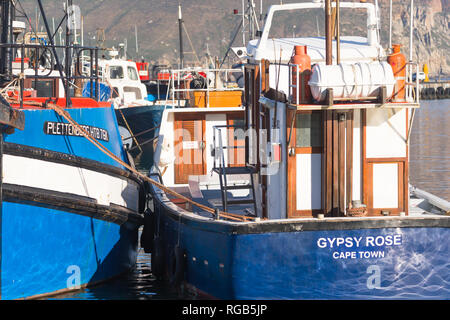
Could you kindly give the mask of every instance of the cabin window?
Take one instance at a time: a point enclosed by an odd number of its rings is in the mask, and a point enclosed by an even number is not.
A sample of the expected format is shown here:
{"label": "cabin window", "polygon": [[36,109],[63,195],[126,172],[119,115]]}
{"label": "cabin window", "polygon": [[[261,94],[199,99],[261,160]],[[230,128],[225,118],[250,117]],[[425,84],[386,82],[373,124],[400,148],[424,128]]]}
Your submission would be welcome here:
{"label": "cabin window", "polygon": [[110,79],[123,79],[124,75],[123,72],[123,68],[120,66],[111,66],[110,69]]}
{"label": "cabin window", "polygon": [[140,100],[138,99],[142,99],[142,95],[140,89],[135,87],[125,87],[123,88],[125,95],[130,94],[130,93],[135,95],[135,99]]}
{"label": "cabin window", "polygon": [[130,80],[138,80],[138,77],[136,69],[132,67],[128,67],[128,76]]}
{"label": "cabin window", "polygon": [[301,113],[296,115],[296,147],[307,148],[322,147],[322,117],[320,113]]}
{"label": "cabin window", "polygon": [[[280,11],[275,11],[268,37],[269,39],[307,37],[325,37],[325,17],[323,8],[311,8],[307,9],[299,9]],[[355,36],[367,38],[367,10],[363,8],[345,8],[341,7],[340,12],[340,30],[341,36]]]}
{"label": "cabin window", "polygon": [[55,91],[54,85],[54,81],[52,80],[44,80],[38,81],[32,80],[32,82],[31,86],[36,90],[38,98],[39,97],[51,97],[56,96]]}

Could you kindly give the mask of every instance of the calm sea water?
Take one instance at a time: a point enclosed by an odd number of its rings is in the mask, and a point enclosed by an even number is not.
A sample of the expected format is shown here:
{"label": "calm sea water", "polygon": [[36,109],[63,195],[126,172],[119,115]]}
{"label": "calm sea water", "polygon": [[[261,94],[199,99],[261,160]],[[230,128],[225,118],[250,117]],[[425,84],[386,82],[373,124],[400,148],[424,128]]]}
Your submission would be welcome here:
{"label": "calm sea water", "polygon": [[438,100],[422,101],[421,108],[417,110],[412,130],[410,146],[410,183],[415,186],[423,190],[450,201],[450,104],[450,100]]}
{"label": "calm sea water", "polygon": [[[410,184],[450,201],[450,100],[434,100],[432,101],[422,101],[421,108],[416,111],[410,143]],[[58,299],[105,300],[155,300],[192,299],[193,297],[185,293],[181,293],[169,288],[166,284],[155,279],[151,273],[151,256],[141,250],[138,259],[136,269],[128,274],[104,284],[75,293],[54,297]]]}
{"label": "calm sea water", "polygon": [[73,293],[53,297],[50,299],[65,300],[184,300],[193,299],[193,296],[173,289],[163,282],[156,279],[151,272],[151,254],[145,254],[141,248],[137,260],[136,268],[129,273],[94,287],[81,290]]}

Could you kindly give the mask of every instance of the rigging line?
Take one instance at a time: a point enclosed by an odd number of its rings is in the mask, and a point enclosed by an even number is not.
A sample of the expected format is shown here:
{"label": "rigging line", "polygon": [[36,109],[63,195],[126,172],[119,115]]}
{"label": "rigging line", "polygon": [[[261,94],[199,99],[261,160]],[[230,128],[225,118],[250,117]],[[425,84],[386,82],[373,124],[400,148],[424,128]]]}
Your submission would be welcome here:
{"label": "rigging line", "polygon": [[197,61],[200,64],[201,63],[195,49],[193,45],[190,37],[186,27],[184,23],[182,23],[183,28],[186,34],[191,47],[191,49],[192,49]]}
{"label": "rigging line", "polygon": [[[69,113],[62,108],[55,104],[51,103],[46,104],[37,102],[33,102],[27,101],[28,104],[44,108],[46,107],[51,109],[66,119],[71,124],[79,130],[83,136],[109,157],[126,168],[137,176],[155,186],[161,190],[193,205],[215,216],[215,210],[178,193],[158,182],[146,176],[133,168],[110,151],[93,137],[71,117]],[[219,211],[220,215],[230,220],[245,222],[248,220],[256,219],[254,217],[244,216],[237,214]]]}
{"label": "rigging line", "polygon": [[[236,29],[235,33],[234,33],[233,37],[228,46],[227,52],[225,54],[219,67],[220,68],[221,68],[225,61],[228,56],[229,53],[231,49],[231,47],[235,40],[238,34],[241,27],[244,28],[243,22],[241,19],[240,22]],[[244,14],[244,15],[248,13],[249,7],[248,7]],[[245,30],[242,31],[245,32]]]}
{"label": "rigging line", "polygon": [[118,109],[125,124],[130,133],[133,138],[133,139],[138,147],[141,153],[143,152],[141,146],[137,140],[124,115],[121,109],[122,108],[118,108]]}

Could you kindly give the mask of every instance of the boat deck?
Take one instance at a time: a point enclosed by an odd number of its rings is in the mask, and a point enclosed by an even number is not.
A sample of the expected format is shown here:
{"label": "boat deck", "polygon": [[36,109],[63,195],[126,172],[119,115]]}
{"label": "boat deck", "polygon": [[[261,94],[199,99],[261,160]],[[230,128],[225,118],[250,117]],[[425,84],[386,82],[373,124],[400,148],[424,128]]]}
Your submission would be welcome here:
{"label": "boat deck", "polygon": [[[204,176],[191,176],[188,185],[169,187],[173,190],[182,195],[191,199],[196,202],[211,208],[216,208],[223,210],[219,180],[217,175],[206,175]],[[450,215],[450,203],[442,199],[433,196],[421,191],[418,194],[416,188],[411,187],[410,201],[409,206],[409,217],[434,217]],[[229,204],[226,211],[230,213],[248,216],[253,216],[253,204]],[[211,217],[211,214],[199,208],[179,199],[169,196],[169,199],[180,207],[204,217]],[[229,199],[238,200],[250,199],[251,190],[231,190],[226,192]],[[238,176],[229,179],[229,185],[243,185],[248,184],[248,180]]]}
{"label": "boat deck", "polygon": [[[170,188],[182,195],[191,199],[196,202],[211,208],[218,208],[219,210],[223,210],[222,203],[222,197],[220,189],[220,184],[217,175],[207,175],[203,176],[191,176],[187,186],[177,186]],[[254,210],[253,205],[245,204],[229,204],[226,212],[241,215],[252,215]],[[193,206],[182,201],[180,202],[169,196],[169,198],[175,203],[188,210],[205,217],[211,217],[211,214],[195,206]],[[250,190],[230,190],[226,192],[229,199],[238,200],[244,200],[248,199],[251,192]],[[245,185],[249,183],[248,180],[238,176],[228,178],[228,185]]]}

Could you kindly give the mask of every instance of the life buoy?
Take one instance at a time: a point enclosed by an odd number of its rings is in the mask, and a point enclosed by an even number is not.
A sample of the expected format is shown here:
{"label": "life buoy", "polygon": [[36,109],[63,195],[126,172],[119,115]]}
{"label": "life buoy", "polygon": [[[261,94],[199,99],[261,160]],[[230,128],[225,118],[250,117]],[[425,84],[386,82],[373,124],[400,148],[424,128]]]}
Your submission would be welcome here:
{"label": "life buoy", "polygon": [[171,252],[169,259],[168,268],[168,277],[170,286],[175,287],[179,286],[184,278],[184,250],[177,245]]}
{"label": "life buoy", "polygon": [[163,277],[164,271],[163,273],[164,267],[164,255],[162,239],[158,236],[156,236],[153,240],[153,244],[151,260],[151,267],[152,273],[157,279],[161,279]]}

